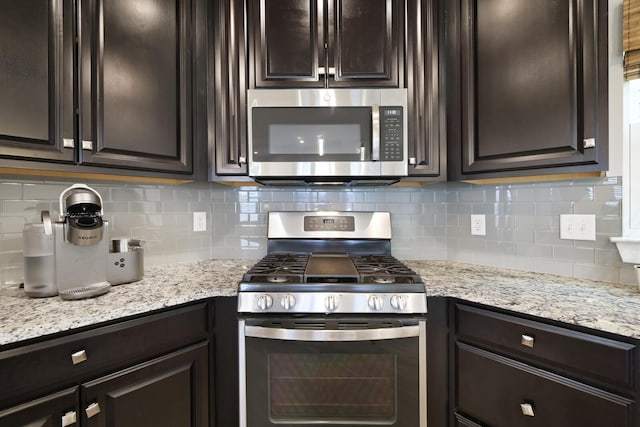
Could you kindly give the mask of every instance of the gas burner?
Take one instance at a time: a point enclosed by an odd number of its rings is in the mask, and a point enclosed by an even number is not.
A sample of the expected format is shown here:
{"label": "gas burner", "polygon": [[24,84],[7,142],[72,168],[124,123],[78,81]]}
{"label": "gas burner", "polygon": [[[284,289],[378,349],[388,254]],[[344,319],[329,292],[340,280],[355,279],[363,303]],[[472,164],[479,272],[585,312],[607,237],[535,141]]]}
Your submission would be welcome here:
{"label": "gas burner", "polygon": [[375,283],[382,284],[390,284],[395,283],[396,280],[395,277],[387,276],[373,276],[371,280]]}

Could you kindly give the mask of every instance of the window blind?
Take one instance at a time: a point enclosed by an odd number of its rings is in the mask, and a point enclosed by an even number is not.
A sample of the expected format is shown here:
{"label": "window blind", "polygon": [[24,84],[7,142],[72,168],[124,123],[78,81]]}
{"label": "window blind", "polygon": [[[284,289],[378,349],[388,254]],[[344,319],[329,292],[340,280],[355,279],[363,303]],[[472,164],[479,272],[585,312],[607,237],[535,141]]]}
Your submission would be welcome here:
{"label": "window blind", "polygon": [[640,0],[624,0],[623,7],[623,38],[624,60],[624,75],[626,80],[630,80],[640,78]]}

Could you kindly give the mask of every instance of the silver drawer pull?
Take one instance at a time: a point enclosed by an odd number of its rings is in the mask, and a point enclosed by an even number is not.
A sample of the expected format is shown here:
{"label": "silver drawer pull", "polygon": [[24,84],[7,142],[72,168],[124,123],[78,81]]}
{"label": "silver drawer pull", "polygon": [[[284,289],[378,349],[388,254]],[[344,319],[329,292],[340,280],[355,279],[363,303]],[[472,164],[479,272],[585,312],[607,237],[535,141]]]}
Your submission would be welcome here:
{"label": "silver drawer pull", "polygon": [[529,403],[522,403],[520,404],[521,410],[523,415],[533,417],[535,416],[534,411],[533,405]]}
{"label": "silver drawer pull", "polygon": [[522,334],[521,337],[521,344],[527,347],[532,348],[534,347],[534,344],[535,340],[533,336]]}
{"label": "silver drawer pull", "polygon": [[75,411],[69,411],[63,415],[61,419],[61,423],[62,427],[66,427],[75,424],[77,421],[77,416]]}
{"label": "silver drawer pull", "polygon": [[101,411],[99,404],[97,402],[95,402],[91,404],[85,409],[85,411],[88,419],[100,413]]}
{"label": "silver drawer pull", "polygon": [[83,362],[87,360],[87,355],[85,350],[81,350],[77,352],[76,352],[71,355],[72,363],[75,365]]}
{"label": "silver drawer pull", "polygon": [[595,138],[589,138],[583,140],[583,147],[586,149],[590,148],[594,148],[596,144],[596,142]]}

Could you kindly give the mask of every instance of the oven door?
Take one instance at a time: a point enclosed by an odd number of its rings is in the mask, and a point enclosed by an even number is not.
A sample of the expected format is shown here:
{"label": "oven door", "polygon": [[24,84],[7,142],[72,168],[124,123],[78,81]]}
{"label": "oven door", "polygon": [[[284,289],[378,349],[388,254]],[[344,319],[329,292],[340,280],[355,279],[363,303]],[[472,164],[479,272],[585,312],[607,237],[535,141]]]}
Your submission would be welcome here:
{"label": "oven door", "polygon": [[280,425],[389,426],[426,426],[426,321],[420,320],[400,321],[396,319],[357,321],[346,319],[299,319],[280,322],[271,320],[249,320],[240,320],[240,427],[260,427]]}

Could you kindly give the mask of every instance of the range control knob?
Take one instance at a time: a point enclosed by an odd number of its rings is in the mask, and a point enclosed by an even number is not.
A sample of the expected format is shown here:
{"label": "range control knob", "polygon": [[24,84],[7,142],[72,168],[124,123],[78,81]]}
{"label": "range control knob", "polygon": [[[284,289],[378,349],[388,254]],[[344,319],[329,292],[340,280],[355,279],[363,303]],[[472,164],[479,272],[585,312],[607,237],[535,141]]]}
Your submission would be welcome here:
{"label": "range control knob", "polygon": [[257,305],[260,310],[267,310],[271,308],[273,304],[273,298],[268,294],[263,294],[265,295],[260,295],[257,300]]}
{"label": "range control knob", "polygon": [[377,311],[381,310],[383,305],[383,301],[382,298],[377,295],[371,295],[368,300],[368,305],[372,310]]}
{"label": "range control knob", "polygon": [[407,296],[393,295],[390,299],[390,304],[394,309],[399,310],[405,310],[407,306]]}
{"label": "range control knob", "polygon": [[280,302],[283,309],[288,310],[289,310],[295,305],[296,301],[294,296],[289,294],[283,296]]}
{"label": "range control knob", "polygon": [[333,311],[337,309],[338,301],[337,302],[337,297],[333,295],[330,295],[325,298],[325,308],[329,311]]}

